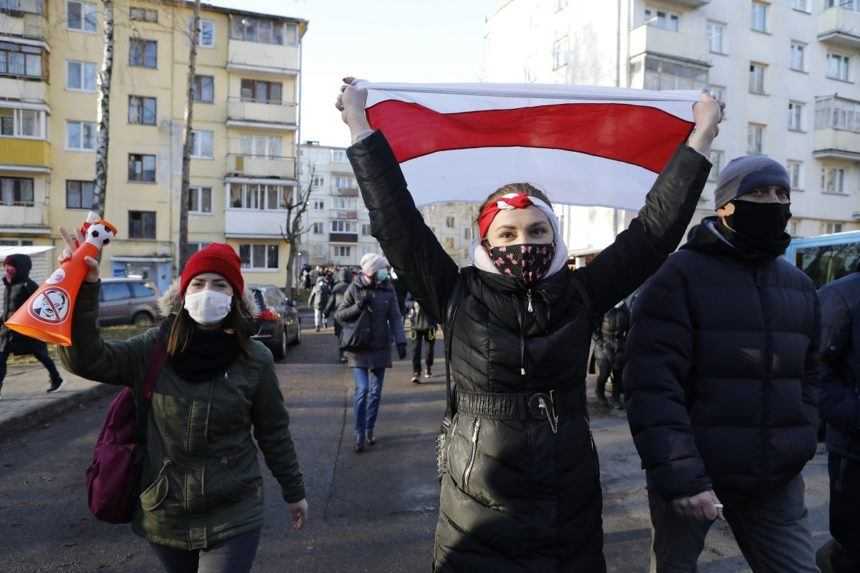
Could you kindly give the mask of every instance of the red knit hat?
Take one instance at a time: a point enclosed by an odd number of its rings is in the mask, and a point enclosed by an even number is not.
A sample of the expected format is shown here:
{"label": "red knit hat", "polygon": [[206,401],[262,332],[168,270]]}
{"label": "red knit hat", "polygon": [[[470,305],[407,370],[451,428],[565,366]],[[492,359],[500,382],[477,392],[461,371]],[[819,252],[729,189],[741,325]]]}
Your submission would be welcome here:
{"label": "red knit hat", "polygon": [[244,291],[244,281],[241,271],[241,261],[235,250],[230,245],[219,243],[212,243],[194,254],[188,260],[180,276],[180,294],[184,295],[188,285],[195,276],[204,273],[216,273],[223,276],[232,287],[235,294],[241,295]]}

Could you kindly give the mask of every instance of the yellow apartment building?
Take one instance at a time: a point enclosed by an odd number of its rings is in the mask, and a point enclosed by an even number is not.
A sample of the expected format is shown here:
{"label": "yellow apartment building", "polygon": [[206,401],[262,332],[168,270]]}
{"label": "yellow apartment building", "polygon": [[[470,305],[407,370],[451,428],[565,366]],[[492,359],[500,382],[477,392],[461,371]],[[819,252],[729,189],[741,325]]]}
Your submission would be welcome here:
{"label": "yellow apartment building", "polygon": [[[200,39],[194,88],[194,145],[189,206],[189,240],[199,247],[211,242],[229,242],[240,254],[248,283],[285,285],[288,248],[281,231],[286,221],[285,200],[296,189],[301,79],[301,42],[308,25],[305,20],[202,5]],[[61,244],[59,228],[79,226],[92,204],[97,140],[97,78],[103,56],[102,4],[93,0],[0,0],[0,245]],[[110,108],[110,149],[106,217],[119,228],[119,236],[107,249],[102,260],[103,276],[143,275],[165,290],[176,273],[182,147],[185,119],[191,6],[183,2],[128,0],[115,3],[114,61]]]}

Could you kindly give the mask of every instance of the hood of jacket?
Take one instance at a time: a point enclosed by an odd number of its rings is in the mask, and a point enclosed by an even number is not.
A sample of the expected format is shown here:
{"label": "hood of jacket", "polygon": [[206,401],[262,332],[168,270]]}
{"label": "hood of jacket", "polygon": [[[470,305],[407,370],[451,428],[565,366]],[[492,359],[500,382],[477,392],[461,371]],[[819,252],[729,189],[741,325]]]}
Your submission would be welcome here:
{"label": "hood of jacket", "polygon": [[[16,274],[12,284],[25,282],[29,279],[29,275],[32,268],[32,260],[28,255],[20,254],[7,255],[3,263],[14,267],[16,270]],[[6,282],[5,276],[3,281]]]}

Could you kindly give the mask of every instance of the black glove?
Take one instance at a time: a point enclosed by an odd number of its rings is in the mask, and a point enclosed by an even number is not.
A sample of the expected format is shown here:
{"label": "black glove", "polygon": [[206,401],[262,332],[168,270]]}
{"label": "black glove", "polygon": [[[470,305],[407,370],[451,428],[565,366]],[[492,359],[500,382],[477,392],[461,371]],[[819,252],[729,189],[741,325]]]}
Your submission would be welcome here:
{"label": "black glove", "polygon": [[398,355],[401,360],[406,358],[407,354],[407,346],[404,342],[404,344],[397,344]]}

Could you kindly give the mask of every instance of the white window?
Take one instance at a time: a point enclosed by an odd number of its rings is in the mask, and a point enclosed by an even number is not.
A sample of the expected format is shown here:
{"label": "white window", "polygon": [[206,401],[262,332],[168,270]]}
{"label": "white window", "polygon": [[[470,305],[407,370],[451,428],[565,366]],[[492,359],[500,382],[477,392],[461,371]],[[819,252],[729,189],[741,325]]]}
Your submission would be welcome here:
{"label": "white window", "polygon": [[822,224],[822,228],[823,234],[830,234],[839,233],[843,232],[843,223],[828,222]]}
{"label": "white window", "polygon": [[[199,33],[198,40],[198,46],[206,48],[215,48],[215,23],[209,20],[199,19],[198,24]],[[189,31],[191,25],[189,23]]]}
{"label": "white window", "polygon": [[708,178],[712,181],[718,181],[724,159],[724,151],[720,150],[716,150],[712,149],[710,155],[710,160],[712,167]]}
{"label": "white window", "polygon": [[788,128],[792,131],[804,131],[805,124],[804,119],[805,111],[805,103],[794,101],[789,101],[788,108],[788,112],[789,116],[788,121]]}
{"label": "white window", "polygon": [[844,194],[845,172],[845,168],[822,168],[821,173],[821,186],[824,193]]}
{"label": "white window", "polygon": [[336,258],[347,258],[351,256],[351,246],[335,245],[332,248],[332,256]]}
{"label": "white window", "polygon": [[645,24],[672,31],[679,31],[680,16],[678,14],[663,10],[654,9],[650,7],[645,7]]}
{"label": "white window", "polygon": [[188,211],[192,213],[212,213],[212,191],[211,187],[189,187],[188,202]]}
{"label": "white window", "polygon": [[46,113],[42,111],[8,108],[0,107],[0,136],[9,137],[44,139],[46,138]]}
{"label": "white window", "polygon": [[750,93],[759,94],[765,94],[765,74],[767,66],[764,64],[752,62],[749,67],[749,89]]}
{"label": "white window", "polygon": [[336,233],[357,233],[356,228],[357,224],[355,221],[339,220],[332,220],[331,223],[331,232]]}
{"label": "white window", "polygon": [[229,207],[239,209],[266,210],[285,210],[287,199],[293,195],[294,188],[289,185],[272,185],[247,183],[239,184],[234,183],[230,185]]}
{"label": "white window", "polygon": [[[34,46],[0,42],[0,75],[34,78],[42,78],[42,48]],[[0,7],[2,7],[2,0],[0,0]]]}
{"label": "white window", "polygon": [[827,69],[826,73],[828,78],[846,81],[850,81],[850,57],[834,53],[827,53]]}
{"label": "white window", "polygon": [[6,177],[0,177],[0,206],[34,206],[34,180],[28,178]]}
{"label": "white window", "polygon": [[793,237],[799,236],[799,232],[800,222],[798,219],[794,218],[789,222],[789,234]]}
{"label": "white window", "polygon": [[726,32],[726,25],[723,23],[712,21],[708,21],[707,26],[707,30],[709,42],[710,52],[720,54],[726,54],[725,40]]}
{"label": "white window", "polygon": [[192,147],[191,156],[197,158],[214,158],[214,132],[203,130],[192,130],[191,134],[192,140]]}
{"label": "white window", "polygon": [[334,197],[334,209],[356,209],[357,205],[357,198],[339,197]]}
{"label": "white window", "polygon": [[338,162],[346,162],[346,156],[345,151],[341,150],[332,150],[332,161],[337,163]]}
{"label": "white window", "polygon": [[357,186],[354,178],[349,176],[335,176],[335,187],[340,190],[341,189],[353,189]]}
{"label": "white window", "polygon": [[320,176],[314,176],[312,180],[312,186],[317,187],[321,187],[324,183],[324,177]]}
{"label": "white window", "polygon": [[67,149],[72,150],[95,150],[97,145],[97,135],[98,133],[97,124],[93,122],[67,121],[66,125],[67,131]]}
{"label": "white window", "polygon": [[361,234],[364,236],[370,236],[371,234],[371,228],[370,224],[366,223],[361,225]]}
{"label": "white window", "polygon": [[231,20],[231,38],[242,41],[293,46],[298,45],[298,31],[296,23],[290,23],[263,18],[238,15],[232,15]]}
{"label": "white window", "polygon": [[768,32],[768,10],[769,8],[768,4],[754,0],[752,3],[752,17],[751,28],[756,31],[763,32]]}
{"label": "white window", "polygon": [[158,23],[158,11],[154,9],[149,9],[138,7],[130,7],[129,12],[129,19],[133,21],[140,21],[152,23]]}
{"label": "white window", "polygon": [[831,97],[822,98],[816,101],[816,129],[836,129],[850,131],[860,134],[860,102],[831,96]]}
{"label": "white window", "polygon": [[273,244],[239,244],[239,253],[242,269],[257,270],[278,269],[279,253],[279,245]]}
{"label": "white window", "polygon": [[661,90],[682,89],[701,89],[707,86],[708,68],[674,62],[646,55],[645,64],[645,89]]}
{"label": "white window", "polygon": [[762,154],[763,150],[765,131],[765,125],[750,123],[748,126],[748,145],[747,152],[750,154]]}
{"label": "white window", "polygon": [[454,228],[455,226],[455,217],[451,216],[447,216],[449,217],[446,217],[446,227],[449,228]]}
{"label": "white window", "polygon": [[811,12],[811,0],[793,0],[792,5],[793,9],[804,12],[809,13]]}
{"label": "white window", "polygon": [[255,135],[251,136],[241,136],[240,140],[241,154],[267,158],[279,158],[283,156],[282,143],[282,138],[278,136],[266,136]]}
{"label": "white window", "polygon": [[790,179],[790,185],[792,190],[802,190],[803,188],[802,167],[803,165],[801,161],[792,160],[788,160],[786,166]]}
{"label": "white window", "polygon": [[95,92],[97,88],[97,64],[92,62],[71,61],[67,61],[67,72],[66,85],[67,89],[91,92]]}
{"label": "white window", "polygon": [[791,42],[790,65],[791,69],[797,71],[806,71],[805,61],[806,49],[806,44],[801,42],[793,41]]}
{"label": "white window", "polygon": [[66,13],[67,29],[88,32],[97,32],[97,12],[98,8],[96,4],[87,3],[73,0],[69,0],[66,5],[67,9]]}
{"label": "white window", "polygon": [[568,35],[564,35],[554,41],[552,48],[553,70],[557,70],[567,65],[569,60],[569,56],[570,48]]}
{"label": "white window", "polygon": [[325,208],[325,202],[323,201],[314,201],[313,204],[313,209],[316,210],[324,210]]}
{"label": "white window", "polygon": [[321,222],[316,222],[312,224],[312,233],[318,235],[320,235],[324,233],[324,224]]}

